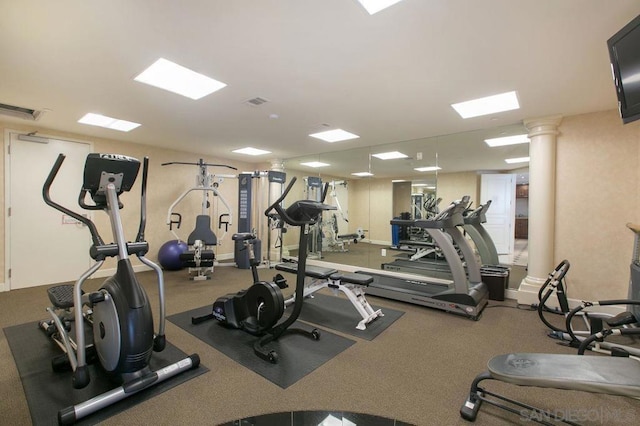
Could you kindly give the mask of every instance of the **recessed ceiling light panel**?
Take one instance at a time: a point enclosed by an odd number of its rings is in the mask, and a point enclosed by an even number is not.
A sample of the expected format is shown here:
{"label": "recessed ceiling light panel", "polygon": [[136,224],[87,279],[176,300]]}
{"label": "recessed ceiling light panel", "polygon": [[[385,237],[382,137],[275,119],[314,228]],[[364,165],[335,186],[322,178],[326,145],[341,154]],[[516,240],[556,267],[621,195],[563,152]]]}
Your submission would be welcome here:
{"label": "recessed ceiling light panel", "polygon": [[519,103],[515,91],[513,91],[504,93],[468,101],[454,104],[451,105],[462,118],[470,118],[500,112],[519,109]]}
{"label": "recessed ceiling light panel", "polygon": [[246,147],[246,148],[239,149],[231,151],[234,153],[242,154],[254,156],[263,155],[271,153],[270,151],[263,150],[250,147]]}
{"label": "recessed ceiling light panel", "polygon": [[531,142],[527,134],[522,134],[520,135],[516,135],[504,137],[485,139],[486,144],[491,147],[495,147],[511,145],[518,144],[527,143]]}
{"label": "recessed ceiling light panel", "polygon": [[367,11],[371,15],[372,15],[397,3],[402,0],[358,0],[361,4]]}
{"label": "recessed ceiling light panel", "polygon": [[530,157],[518,157],[520,158],[515,158],[505,159],[505,162],[509,164],[520,163],[530,162]]}
{"label": "recessed ceiling light panel", "polygon": [[404,154],[397,151],[392,151],[394,152],[387,152],[375,154],[372,154],[372,156],[382,160],[398,159],[403,158],[408,158],[408,156]]}
{"label": "recessed ceiling light panel", "polygon": [[427,166],[429,167],[424,167],[414,168],[414,170],[421,172],[427,172],[441,170],[441,168],[437,166]]}
{"label": "recessed ceiling light panel", "polygon": [[78,120],[79,123],[97,126],[120,131],[127,132],[136,128],[141,125],[138,123],[113,118],[99,114],[92,113],[88,113]]}
{"label": "recessed ceiling light panel", "polygon": [[369,172],[354,172],[356,173],[351,173],[351,175],[362,177],[368,177],[373,176],[373,174]]}
{"label": "recessed ceiling light panel", "polygon": [[148,84],[195,100],[199,99],[225,87],[226,84],[167,60],[161,57],[153,64],[133,79],[136,81]]}
{"label": "recessed ceiling light panel", "polygon": [[359,138],[359,136],[341,129],[336,129],[310,134],[309,136],[326,141],[331,143],[336,142],[353,139]]}
{"label": "recessed ceiling light panel", "polygon": [[308,162],[300,163],[301,165],[314,168],[325,167],[329,166],[330,164],[325,163],[316,161],[311,161],[313,162]]}

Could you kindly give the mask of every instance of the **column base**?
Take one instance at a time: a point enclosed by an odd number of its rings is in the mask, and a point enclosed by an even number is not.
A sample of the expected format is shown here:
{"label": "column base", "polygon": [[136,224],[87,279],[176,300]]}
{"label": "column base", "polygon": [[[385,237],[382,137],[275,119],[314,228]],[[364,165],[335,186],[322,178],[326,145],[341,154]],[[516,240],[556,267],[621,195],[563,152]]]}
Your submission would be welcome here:
{"label": "column base", "polygon": [[540,289],[544,284],[547,278],[542,279],[530,276],[526,276],[521,282],[517,291],[517,301],[519,304],[530,305],[538,303],[538,294]]}

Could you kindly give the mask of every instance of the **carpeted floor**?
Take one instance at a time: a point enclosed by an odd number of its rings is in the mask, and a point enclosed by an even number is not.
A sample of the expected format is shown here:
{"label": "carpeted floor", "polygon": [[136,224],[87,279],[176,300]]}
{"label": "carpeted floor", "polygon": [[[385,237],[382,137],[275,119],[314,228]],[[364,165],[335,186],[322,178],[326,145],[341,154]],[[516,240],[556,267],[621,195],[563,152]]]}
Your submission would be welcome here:
{"label": "carpeted floor", "polygon": [[[575,353],[573,349],[560,346],[548,337],[535,312],[516,308],[512,301],[492,302],[477,322],[443,312],[369,296],[371,304],[406,312],[372,341],[344,334],[356,343],[289,387],[283,389],[253,372],[170,322],[166,324],[167,339],[187,354],[196,352],[210,371],[106,420],[105,425],[139,425],[146,424],[169,425],[214,425],[265,413],[305,410],[326,410],[358,412],[388,417],[419,425],[464,425],[457,412],[467,395],[472,379],[485,368],[487,360],[494,355],[509,352]],[[486,388],[501,391],[508,390],[510,396],[565,413],[586,414],[590,424],[622,425],[635,423],[640,416],[640,401],[580,392],[514,387],[491,382]],[[202,306],[220,296],[247,287],[251,272],[226,267],[216,269],[212,280],[201,282],[187,281],[185,271],[166,272],[167,315],[172,315]],[[31,423],[24,391],[4,333],[0,333],[0,410],[3,424],[26,425]],[[48,301],[44,287],[0,293],[0,328],[43,319]],[[525,419],[485,406],[478,416],[477,425],[530,424]],[[141,279],[154,303],[157,296],[151,273],[141,273]],[[260,270],[261,279],[269,279],[275,271]],[[598,415],[605,412],[606,422]]]}

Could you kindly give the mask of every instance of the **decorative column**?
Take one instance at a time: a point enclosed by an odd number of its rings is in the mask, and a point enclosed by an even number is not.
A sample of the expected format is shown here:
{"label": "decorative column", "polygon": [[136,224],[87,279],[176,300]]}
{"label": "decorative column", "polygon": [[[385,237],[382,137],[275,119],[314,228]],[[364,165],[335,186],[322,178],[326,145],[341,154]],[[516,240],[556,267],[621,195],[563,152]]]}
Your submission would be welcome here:
{"label": "decorative column", "polygon": [[529,186],[528,255],[528,264],[527,275],[521,283],[518,290],[518,302],[524,304],[537,303],[537,293],[554,266],[555,202],[556,144],[558,132],[557,128],[563,117],[558,115],[524,120],[524,125],[528,131],[528,136],[530,140]]}

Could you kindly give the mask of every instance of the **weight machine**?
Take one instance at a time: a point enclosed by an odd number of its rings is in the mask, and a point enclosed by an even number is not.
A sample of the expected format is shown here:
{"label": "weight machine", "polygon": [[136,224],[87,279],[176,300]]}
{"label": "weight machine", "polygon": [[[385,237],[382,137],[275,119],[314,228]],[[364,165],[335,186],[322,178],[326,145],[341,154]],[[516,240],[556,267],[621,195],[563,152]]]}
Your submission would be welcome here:
{"label": "weight machine", "polygon": [[329,194],[330,200],[329,204],[335,205],[337,209],[337,214],[333,212],[329,212],[328,217],[322,221],[323,250],[339,252],[347,252],[346,244],[355,243],[365,238],[365,230],[359,227],[355,232],[351,233],[340,234],[339,230],[341,225],[348,227],[349,221],[348,216],[343,209],[340,203],[338,189],[342,188],[347,189],[347,181],[334,181],[329,182]]}
{"label": "weight machine", "polygon": [[[282,233],[287,232],[283,222],[276,214],[268,215],[266,223],[261,213],[265,210],[265,195],[268,203],[282,195],[284,184],[286,180],[286,172],[271,170],[269,171],[255,171],[251,173],[241,173],[238,177],[239,181],[238,210],[238,234],[252,233],[256,236],[250,241],[235,239],[234,258],[237,267],[241,269],[249,269],[251,265],[247,248],[247,243],[252,245],[257,265],[261,265],[264,261],[269,268],[274,260],[274,250],[276,250],[276,263],[282,258]],[[267,244],[266,255],[261,254],[262,242],[266,240]]]}
{"label": "weight machine", "polygon": [[[308,241],[307,256],[308,259],[322,259],[323,238],[322,231],[323,221],[321,216],[310,228]],[[305,186],[306,199],[317,202],[321,202],[324,198],[322,181],[320,177],[309,176],[304,178]]]}
{"label": "weight machine", "polygon": [[[236,175],[222,174],[209,174],[207,167],[223,167],[235,170],[238,169],[229,165],[205,163],[201,158],[197,163],[187,162],[174,162],[162,163],[162,166],[175,165],[197,165],[199,169],[196,179],[196,184],[182,193],[171,205],[168,210],[166,222],[171,232],[177,240],[181,240],[174,230],[174,224],[178,230],[182,223],[182,215],[172,211],[191,191],[198,191],[202,192],[201,213],[196,218],[195,227],[186,240],[188,247],[186,251],[179,255],[183,265],[189,268],[189,274],[192,280],[205,280],[210,278],[216,259],[214,248],[224,239],[229,227],[233,222],[233,211],[218,189],[225,178],[236,178]],[[211,195],[223,204],[227,212],[218,216],[218,230],[223,229],[222,235],[219,239],[211,228],[211,217],[210,212],[214,207],[211,199]]]}

